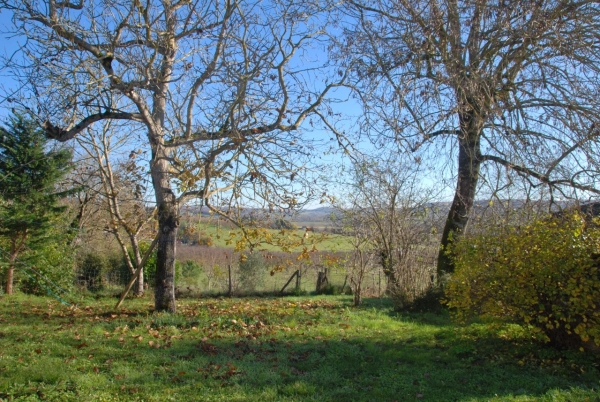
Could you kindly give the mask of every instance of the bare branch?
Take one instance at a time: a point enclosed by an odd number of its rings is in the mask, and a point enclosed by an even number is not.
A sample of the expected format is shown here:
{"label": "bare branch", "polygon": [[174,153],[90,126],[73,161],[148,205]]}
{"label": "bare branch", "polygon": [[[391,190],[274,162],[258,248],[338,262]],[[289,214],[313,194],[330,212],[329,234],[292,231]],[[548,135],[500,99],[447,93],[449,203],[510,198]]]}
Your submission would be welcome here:
{"label": "bare branch", "polygon": [[104,120],[126,120],[142,122],[141,115],[133,113],[111,112],[105,112],[86,117],[77,124],[70,128],[66,129],[62,129],[59,127],[54,125],[49,121],[45,121],[43,124],[43,128],[47,131],[47,137],[63,142],[73,139],[84,130],[96,122]]}

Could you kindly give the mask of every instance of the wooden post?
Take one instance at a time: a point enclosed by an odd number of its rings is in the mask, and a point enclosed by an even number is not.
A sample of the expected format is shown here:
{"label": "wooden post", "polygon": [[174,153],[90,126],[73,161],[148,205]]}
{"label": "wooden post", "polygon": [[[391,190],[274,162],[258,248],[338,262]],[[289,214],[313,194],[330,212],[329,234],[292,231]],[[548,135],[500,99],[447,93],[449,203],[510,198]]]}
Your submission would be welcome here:
{"label": "wooden post", "polygon": [[130,281],[122,293],[118,302],[115,307],[116,310],[120,307],[128,293],[139,276],[139,274],[144,267],[150,255],[154,249],[158,242],[158,234],[144,255],[141,263],[137,268]]}
{"label": "wooden post", "polygon": [[299,270],[295,271],[286,283],[281,290],[281,294],[283,294],[283,293],[286,288],[291,282],[295,276],[299,275]]}
{"label": "wooden post", "polygon": [[316,293],[318,294],[322,294],[322,293],[329,283],[328,284],[327,272],[318,272],[318,276],[316,288]]}
{"label": "wooden post", "polygon": [[228,277],[229,281],[228,288],[228,296],[231,297],[232,297],[232,279],[231,268],[231,264],[228,264]]}
{"label": "wooden post", "polygon": [[296,292],[298,292],[300,291],[301,281],[301,273],[300,269],[297,270],[296,281]]}

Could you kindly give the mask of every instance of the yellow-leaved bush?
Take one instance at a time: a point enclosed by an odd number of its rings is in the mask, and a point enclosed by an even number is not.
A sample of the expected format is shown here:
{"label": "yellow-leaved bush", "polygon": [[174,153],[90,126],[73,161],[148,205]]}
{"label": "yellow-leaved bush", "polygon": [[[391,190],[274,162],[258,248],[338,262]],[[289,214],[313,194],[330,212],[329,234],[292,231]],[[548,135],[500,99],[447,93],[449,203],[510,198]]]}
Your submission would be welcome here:
{"label": "yellow-leaved bush", "polygon": [[590,350],[599,350],[600,338],[600,262],[598,258],[600,243],[600,222],[577,212],[572,212],[562,216],[539,220],[523,227],[487,229],[487,233],[463,237],[453,243],[450,252],[455,264],[455,271],[445,290],[447,303],[457,317],[463,320],[473,316],[490,317],[530,325],[541,338],[559,347],[583,347]]}

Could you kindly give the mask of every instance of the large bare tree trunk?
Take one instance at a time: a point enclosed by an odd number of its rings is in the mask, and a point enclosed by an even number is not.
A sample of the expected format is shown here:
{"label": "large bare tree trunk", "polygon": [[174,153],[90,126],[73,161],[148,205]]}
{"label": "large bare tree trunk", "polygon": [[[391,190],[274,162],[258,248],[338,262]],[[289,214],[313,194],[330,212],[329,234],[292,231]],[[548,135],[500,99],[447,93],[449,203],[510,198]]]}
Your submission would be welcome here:
{"label": "large bare tree trunk", "polygon": [[469,219],[469,215],[473,206],[478,182],[481,164],[480,153],[480,128],[471,113],[461,117],[461,125],[463,133],[459,138],[458,173],[457,184],[453,201],[447,218],[442,236],[437,269],[439,279],[445,274],[454,272],[454,265],[447,253],[447,248],[450,242],[463,234],[467,225]]}
{"label": "large bare tree trunk", "polygon": [[156,269],[155,286],[155,311],[161,311],[176,312],[175,296],[175,262],[177,229],[179,224],[178,215],[178,209],[176,197],[170,187],[170,183],[168,171],[168,162],[163,158],[153,158],[151,171],[157,204],[158,212],[158,236]]}

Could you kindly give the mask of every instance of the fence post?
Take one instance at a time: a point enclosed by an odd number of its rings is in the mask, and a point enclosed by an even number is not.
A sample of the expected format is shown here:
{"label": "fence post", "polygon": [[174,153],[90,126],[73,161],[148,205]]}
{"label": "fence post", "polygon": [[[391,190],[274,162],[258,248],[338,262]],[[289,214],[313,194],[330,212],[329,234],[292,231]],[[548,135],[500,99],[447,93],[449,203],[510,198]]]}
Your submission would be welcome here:
{"label": "fence post", "polygon": [[296,292],[298,292],[300,291],[301,281],[301,269],[299,269],[297,270],[296,283]]}
{"label": "fence post", "polygon": [[228,264],[228,277],[229,281],[228,286],[228,296],[231,297],[232,297],[232,279],[231,268],[231,264]]}
{"label": "fence post", "polygon": [[284,291],[290,283],[293,280],[294,276],[298,276],[300,271],[298,270],[296,270],[289,279],[283,287],[280,292],[282,295]]}

